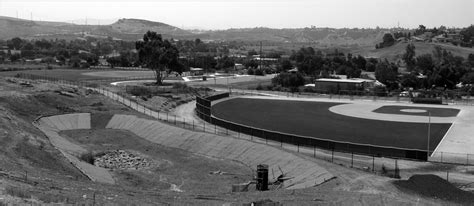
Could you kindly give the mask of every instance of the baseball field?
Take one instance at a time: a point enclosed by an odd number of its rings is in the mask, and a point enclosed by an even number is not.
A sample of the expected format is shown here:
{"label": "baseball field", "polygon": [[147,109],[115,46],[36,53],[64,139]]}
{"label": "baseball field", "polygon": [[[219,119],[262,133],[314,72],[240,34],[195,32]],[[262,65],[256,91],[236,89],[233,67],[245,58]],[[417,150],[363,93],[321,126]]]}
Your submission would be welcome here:
{"label": "baseball field", "polygon": [[[451,123],[432,123],[387,121],[361,118],[338,114],[330,111],[331,107],[348,103],[323,102],[307,101],[293,101],[269,99],[235,98],[226,101],[220,102],[212,106],[212,114],[218,118],[253,127],[285,133],[308,137],[335,141],[395,148],[419,150],[426,151],[428,144],[428,125],[430,125],[430,134],[429,147],[431,151],[438,145],[450,127]],[[416,115],[428,115],[428,111],[434,115],[444,116],[455,115],[457,111],[445,110],[437,108],[424,107],[422,111]],[[377,112],[390,113],[396,115],[400,115],[400,111],[411,111],[409,105],[399,108],[390,107],[382,108]],[[412,111],[417,111],[415,106]]]}

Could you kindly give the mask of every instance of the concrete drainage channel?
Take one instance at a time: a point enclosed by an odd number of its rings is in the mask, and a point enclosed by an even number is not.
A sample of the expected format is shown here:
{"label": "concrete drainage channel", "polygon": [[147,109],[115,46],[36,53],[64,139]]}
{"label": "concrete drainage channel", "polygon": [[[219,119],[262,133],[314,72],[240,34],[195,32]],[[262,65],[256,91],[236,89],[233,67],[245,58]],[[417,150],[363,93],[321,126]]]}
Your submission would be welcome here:
{"label": "concrete drainage channel", "polygon": [[80,160],[78,157],[88,152],[86,149],[69,141],[65,138],[59,135],[59,132],[65,130],[91,129],[90,121],[91,117],[89,113],[78,113],[74,114],[69,114],[46,117],[41,118],[33,123],[40,130],[48,137],[52,145],[57,149],[77,168],[90,179],[93,181],[110,184],[115,184],[115,181],[107,169],[95,166]]}
{"label": "concrete drainage channel", "polygon": [[[127,130],[143,138],[155,143],[174,148],[179,148],[193,153],[216,158],[235,160],[251,167],[260,164],[264,164],[269,165],[269,170],[280,171],[285,171],[285,175],[292,178],[283,183],[283,188],[294,189],[312,187],[320,184],[335,177],[325,169],[313,162],[304,158],[282,150],[273,147],[255,143],[245,140],[231,138],[204,133],[194,132],[164,124],[157,121],[144,119],[131,115],[121,115],[117,114],[112,117],[105,128]],[[81,161],[78,157],[82,154],[87,153],[87,150],[78,145],[72,143],[65,138],[60,136],[59,132],[63,130],[91,129],[90,120],[91,118],[89,113],[78,113],[44,117],[34,122],[35,126],[46,134],[55,148],[56,148],[75,166],[93,181],[110,184],[116,184],[108,169],[100,167]],[[174,191],[181,191],[180,186],[174,185]]]}

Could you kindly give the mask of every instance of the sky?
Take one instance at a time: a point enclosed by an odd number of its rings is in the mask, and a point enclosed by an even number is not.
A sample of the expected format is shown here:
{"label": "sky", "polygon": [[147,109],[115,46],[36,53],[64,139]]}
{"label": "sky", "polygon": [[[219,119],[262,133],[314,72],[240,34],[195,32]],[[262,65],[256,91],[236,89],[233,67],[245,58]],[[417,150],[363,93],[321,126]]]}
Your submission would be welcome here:
{"label": "sky", "polygon": [[209,29],[248,28],[259,27],[282,28],[324,27],[339,28],[373,28],[378,27],[389,28],[398,26],[406,28],[415,28],[422,24],[430,28],[442,25],[449,27],[464,27],[474,24],[474,0],[253,0],[232,0],[228,1],[208,0],[138,0],[134,1],[126,0],[119,1],[115,0],[51,0],[47,1],[33,0],[0,0],[0,16],[18,17],[24,19],[81,23],[79,19],[88,19],[88,24],[99,24],[107,24],[121,18],[135,18],[161,22],[182,28],[191,29]]}

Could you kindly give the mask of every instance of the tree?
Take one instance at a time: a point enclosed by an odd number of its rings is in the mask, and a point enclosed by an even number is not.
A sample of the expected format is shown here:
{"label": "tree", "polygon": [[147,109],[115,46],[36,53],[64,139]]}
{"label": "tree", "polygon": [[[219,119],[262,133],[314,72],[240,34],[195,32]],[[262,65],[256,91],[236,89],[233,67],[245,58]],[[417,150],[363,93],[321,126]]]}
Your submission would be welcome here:
{"label": "tree", "polygon": [[107,60],[106,60],[111,66],[113,68],[117,66],[119,66],[121,60],[120,57],[116,56],[112,57],[107,58]]}
{"label": "tree", "polygon": [[256,50],[252,49],[253,50],[248,51],[248,56],[258,55],[256,54],[258,54]]}
{"label": "tree", "polygon": [[472,45],[473,42],[472,42],[474,35],[474,25],[472,25],[468,27],[463,29],[460,33],[461,37],[462,35],[462,40],[467,43],[471,43],[468,45]]}
{"label": "tree", "polygon": [[348,79],[349,78],[360,78],[361,72],[361,70],[360,69],[356,69],[352,67],[348,67],[347,65],[346,70],[347,71],[345,71]]}
{"label": "tree", "polygon": [[171,42],[167,40],[163,40],[162,35],[155,32],[149,31],[143,36],[143,41],[136,41],[136,48],[138,51],[139,61],[144,65],[155,72],[156,82],[157,85],[163,85],[163,74],[172,71],[176,71],[181,73],[184,67],[178,62],[179,53],[178,49]]}
{"label": "tree", "polygon": [[21,38],[17,37],[16,37],[12,39],[11,40],[11,48],[9,49],[19,49],[21,48],[23,44],[23,40]]}
{"label": "tree", "polygon": [[217,62],[216,69],[224,69],[233,68],[235,65],[235,63],[233,59],[228,57],[226,54],[224,57],[220,58]]}
{"label": "tree", "polygon": [[284,87],[296,88],[300,86],[304,85],[305,82],[304,77],[301,73],[297,72],[298,73],[289,73],[283,72],[285,73],[281,73],[272,79],[272,83],[275,85],[280,85]]}
{"label": "tree", "polygon": [[81,58],[80,60],[79,56],[76,55],[71,57],[69,62],[72,67],[76,68],[80,66]]}
{"label": "tree", "polygon": [[388,33],[384,34],[383,38],[383,42],[379,44],[378,48],[388,47],[392,46],[395,42],[395,40],[392,35],[391,33]]}
{"label": "tree", "polygon": [[358,57],[352,58],[352,62],[356,67],[358,69],[365,70],[367,61],[366,60],[365,58],[360,55],[356,56]]}
{"label": "tree", "polygon": [[467,58],[468,64],[472,67],[474,67],[474,53],[472,53],[468,55],[468,60]]}
{"label": "tree", "polygon": [[406,49],[405,53],[404,53],[402,58],[405,62],[407,66],[407,69],[411,71],[414,67],[415,63],[415,58],[414,60],[415,54],[415,46],[412,44],[408,44],[406,48]]}
{"label": "tree", "polygon": [[410,74],[404,74],[401,78],[400,82],[403,87],[410,87],[416,89],[418,89],[420,87],[421,83],[420,79],[418,79],[416,74],[412,73],[408,73]]}
{"label": "tree", "polygon": [[293,67],[293,66],[290,60],[284,59],[286,60],[282,60],[278,68],[279,72],[284,72],[292,69]]}
{"label": "tree", "polygon": [[386,61],[383,62],[379,63],[378,63],[375,70],[375,76],[378,81],[386,85],[387,85],[388,88],[393,89],[397,87],[396,84],[398,69],[395,65],[391,64]]}
{"label": "tree", "polygon": [[474,71],[470,72],[465,74],[464,75],[461,79],[461,83],[462,82],[465,84],[474,84]]}
{"label": "tree", "polygon": [[20,58],[21,60],[21,55],[19,54],[14,54],[10,56],[10,61],[14,62],[19,60]]}
{"label": "tree", "polygon": [[434,62],[432,58],[431,54],[424,54],[417,57],[416,58],[416,69],[417,71],[421,71],[423,74],[427,74],[433,71],[434,66]]}

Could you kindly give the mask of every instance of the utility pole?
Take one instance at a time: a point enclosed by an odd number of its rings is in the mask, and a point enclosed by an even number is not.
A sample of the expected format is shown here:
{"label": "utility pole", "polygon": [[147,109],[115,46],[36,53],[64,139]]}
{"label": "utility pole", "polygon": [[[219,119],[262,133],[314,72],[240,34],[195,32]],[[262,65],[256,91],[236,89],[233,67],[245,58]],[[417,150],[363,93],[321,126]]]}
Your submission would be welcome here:
{"label": "utility pole", "polygon": [[[260,52],[259,59],[259,63],[260,67],[259,65],[260,68],[258,69],[263,69],[262,66],[262,60],[263,56],[262,51],[262,41],[260,41]],[[254,75],[256,79],[256,74],[254,74]]]}

